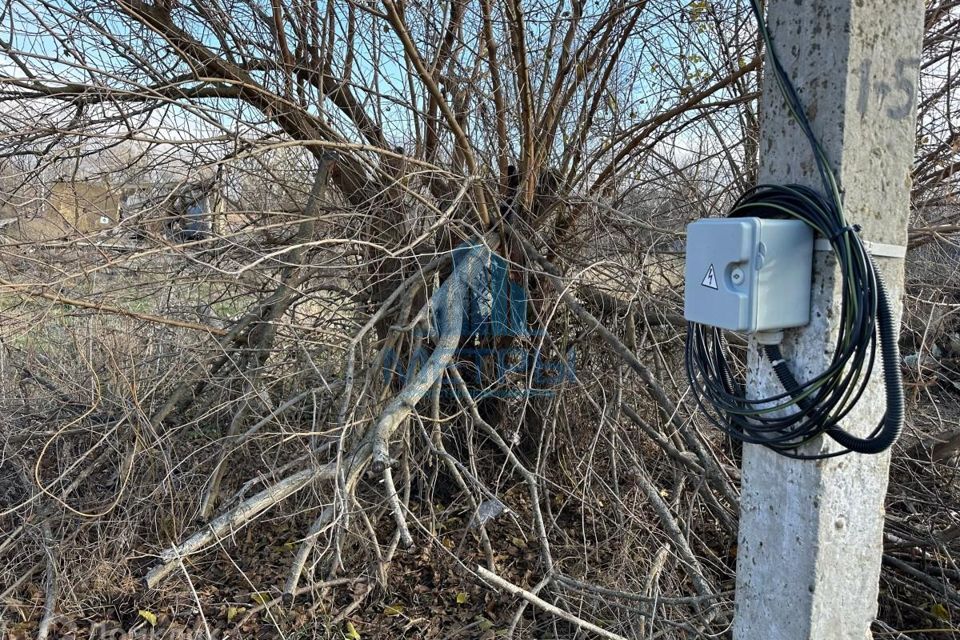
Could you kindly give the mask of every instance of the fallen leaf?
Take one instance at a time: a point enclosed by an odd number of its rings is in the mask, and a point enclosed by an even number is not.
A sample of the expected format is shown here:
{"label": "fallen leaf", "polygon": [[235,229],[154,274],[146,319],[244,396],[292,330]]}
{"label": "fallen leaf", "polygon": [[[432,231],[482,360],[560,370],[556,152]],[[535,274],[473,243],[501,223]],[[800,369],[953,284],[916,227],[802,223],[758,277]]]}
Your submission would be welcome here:
{"label": "fallen leaf", "polygon": [[352,640],[361,640],[361,636],[354,626],[352,622],[347,621],[345,627],[346,625],[346,637]]}
{"label": "fallen leaf", "polygon": [[250,599],[260,605],[265,605],[272,600],[271,596],[267,593],[263,592],[255,592],[250,594]]}
{"label": "fallen leaf", "polygon": [[404,609],[403,605],[399,604],[394,604],[385,606],[383,611],[384,615],[394,617],[402,614]]}
{"label": "fallen leaf", "polygon": [[940,619],[949,623],[950,619],[950,615],[949,611],[943,604],[939,603],[934,603],[930,609],[931,614]]}
{"label": "fallen leaf", "polygon": [[152,612],[148,610],[142,610],[141,608],[138,612],[139,617],[143,618],[151,627],[155,627],[157,623],[157,616]]}
{"label": "fallen leaf", "polygon": [[226,611],[226,619],[228,623],[232,622],[236,617],[236,616],[245,611],[244,607],[229,606]]}
{"label": "fallen leaf", "polygon": [[456,595],[456,602],[458,605],[462,605],[466,603],[468,598],[468,594],[464,592],[458,592]]}

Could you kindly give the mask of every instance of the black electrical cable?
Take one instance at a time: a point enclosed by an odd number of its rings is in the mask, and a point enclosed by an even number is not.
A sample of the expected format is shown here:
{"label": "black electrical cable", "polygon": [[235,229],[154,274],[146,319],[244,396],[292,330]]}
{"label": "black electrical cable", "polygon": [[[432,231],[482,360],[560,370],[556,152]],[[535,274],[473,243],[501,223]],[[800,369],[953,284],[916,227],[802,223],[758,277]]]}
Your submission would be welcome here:
{"label": "black electrical cable", "polygon": [[[826,196],[801,185],[761,185],[745,192],[729,211],[729,217],[794,218],[805,222],[830,243],[839,267],[841,309],[837,342],[830,365],[822,373],[801,384],[792,373],[777,344],[761,346],[785,392],[749,401],[728,362],[728,347],[720,329],[689,322],[685,358],[686,371],[697,403],[712,422],[735,439],[768,447],[783,455],[803,459],[820,459],[852,452],[875,454],[886,450],[898,439],[904,422],[904,403],[896,325],[883,281],[856,228],[846,223],[836,177],[814,133],[794,87],[778,59],[757,0],[751,2],[773,69],[775,78],[790,111],[810,143]],[[878,337],[886,392],[886,411],[878,426],[867,437],[859,438],[842,429],[840,424],[862,397],[875,363]],[[844,448],[825,454],[801,454],[797,448],[825,433]]]}

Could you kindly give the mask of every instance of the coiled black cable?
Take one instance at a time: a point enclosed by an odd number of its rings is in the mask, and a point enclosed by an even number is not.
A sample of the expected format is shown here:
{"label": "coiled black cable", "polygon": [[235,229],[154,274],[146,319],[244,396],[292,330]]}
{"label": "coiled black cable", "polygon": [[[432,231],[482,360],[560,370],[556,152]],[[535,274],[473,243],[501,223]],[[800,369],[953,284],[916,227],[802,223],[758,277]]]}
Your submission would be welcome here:
{"label": "coiled black cable", "polygon": [[[849,452],[880,453],[893,444],[903,428],[904,406],[896,326],[885,287],[855,228],[846,225],[836,209],[824,198],[807,186],[759,186],[740,197],[729,216],[790,217],[804,221],[829,240],[838,262],[841,279],[841,305],[838,338],[831,362],[825,371],[805,383],[798,382],[782,356],[779,345],[763,345],[764,352],[785,391],[781,394],[754,400],[747,399],[728,362],[728,347],[720,329],[689,322],[685,360],[688,377],[696,400],[711,421],[735,439],[765,446],[795,458],[824,458]],[[875,363],[878,337],[885,380],[887,411],[877,428],[865,438],[856,437],[840,428],[840,423],[861,398]],[[827,454],[797,454],[796,448],[825,432],[845,449]]]}
{"label": "coiled black cable", "polygon": [[[836,178],[803,110],[798,95],[777,58],[757,0],[751,1],[774,71],[775,78],[791,112],[811,145],[826,196],[802,185],[761,185],[747,191],[731,208],[729,217],[796,218],[811,226],[818,235],[829,240],[841,274],[841,304],[839,330],[832,360],[825,371],[801,384],[790,370],[777,344],[763,345],[764,352],[785,392],[764,398],[749,401],[728,362],[728,348],[721,329],[688,323],[685,359],[686,372],[697,403],[712,422],[737,440],[766,446],[786,456],[804,459],[819,459],[855,452],[873,454],[887,450],[898,438],[904,422],[904,403],[896,324],[885,287],[858,233],[859,229],[846,223]],[[854,436],[839,426],[862,396],[875,363],[878,335],[886,390],[886,413],[876,428],[864,438]],[[801,454],[797,448],[825,433],[844,449],[820,454]]]}

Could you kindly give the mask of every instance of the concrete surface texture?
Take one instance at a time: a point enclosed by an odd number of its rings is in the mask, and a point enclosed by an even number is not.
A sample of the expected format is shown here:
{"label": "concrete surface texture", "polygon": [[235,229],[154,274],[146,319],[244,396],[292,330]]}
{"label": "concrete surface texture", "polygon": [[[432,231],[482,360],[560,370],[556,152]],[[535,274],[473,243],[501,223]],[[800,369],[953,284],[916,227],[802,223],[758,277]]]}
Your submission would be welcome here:
{"label": "concrete surface texture", "polygon": [[[744,446],[736,605],[733,635],[736,640],[862,639],[871,637],[870,626],[876,614],[889,453],[874,457],[854,454],[819,462],[789,460],[759,446]],[[768,21],[781,62],[793,79],[815,130],[837,173],[843,192],[848,222],[861,224],[866,241],[905,245],[909,206],[909,176],[915,139],[916,89],[924,4],[918,0],[770,0]],[[761,108],[760,183],[802,183],[821,189],[809,144],[789,114],[770,74],[766,72]],[[831,253],[816,252],[811,324],[801,330],[787,331],[782,350],[798,378],[806,381],[823,370],[831,358],[839,313],[836,265]],[[868,391],[842,427],[858,436],[871,432],[884,413],[882,367],[878,361]],[[754,399],[782,392],[772,371],[753,344],[749,358],[748,389]],[[876,258],[899,315],[903,276],[902,260],[893,258]],[[808,452],[832,450],[838,446],[830,439],[808,444]]]}

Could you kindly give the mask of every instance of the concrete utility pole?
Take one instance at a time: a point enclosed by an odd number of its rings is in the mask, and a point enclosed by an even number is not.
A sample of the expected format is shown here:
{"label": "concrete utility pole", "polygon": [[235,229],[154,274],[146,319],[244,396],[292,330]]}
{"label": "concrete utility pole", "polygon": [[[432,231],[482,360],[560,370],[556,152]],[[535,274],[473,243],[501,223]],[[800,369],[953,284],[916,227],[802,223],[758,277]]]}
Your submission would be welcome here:
{"label": "concrete utility pole", "polygon": [[[873,456],[854,454],[819,462],[790,460],[758,446],[744,446],[734,639],[739,640],[838,640],[871,638],[870,626],[876,614],[889,453]],[[848,222],[860,224],[865,241],[906,246],[911,166],[915,140],[916,94],[924,9],[922,0],[769,0],[768,23],[778,55],[797,88],[816,133],[837,174],[843,193]],[[822,190],[808,142],[788,113],[776,85],[768,56],[761,110],[760,183],[803,183]],[[832,356],[839,312],[837,263],[829,252],[816,251],[811,324],[797,331],[788,331],[782,349],[798,379],[806,381],[825,369]],[[867,393],[841,427],[860,437],[871,432],[884,412],[881,363],[877,361]],[[754,344],[750,353],[747,390],[752,398],[766,397],[782,391],[765,358],[759,357]],[[902,309],[903,260],[895,257],[876,257],[879,271],[886,281],[896,317]],[[808,445],[809,453],[837,448],[828,437]]]}

